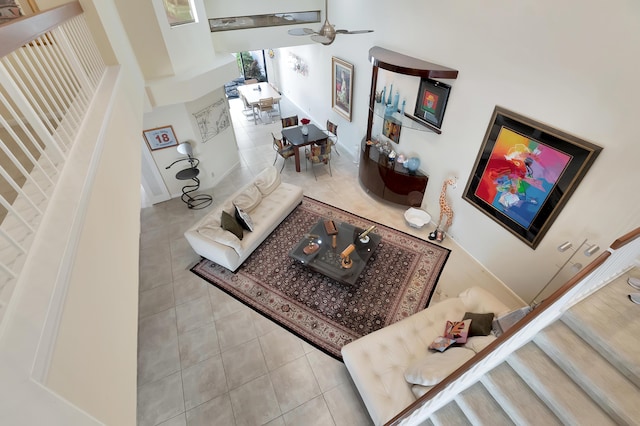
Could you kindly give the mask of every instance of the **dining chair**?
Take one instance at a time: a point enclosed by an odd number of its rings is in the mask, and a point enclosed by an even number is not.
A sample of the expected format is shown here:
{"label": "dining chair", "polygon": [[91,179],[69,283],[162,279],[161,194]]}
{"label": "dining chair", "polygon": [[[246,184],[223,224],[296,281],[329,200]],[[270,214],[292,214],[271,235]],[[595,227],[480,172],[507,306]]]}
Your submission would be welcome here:
{"label": "dining chair", "polygon": [[260,118],[263,123],[267,123],[263,120],[262,116],[262,113],[266,113],[269,118],[269,124],[271,121],[271,114],[274,110],[273,103],[273,99],[274,98],[271,97],[267,98],[263,98],[259,100],[257,107],[259,112]]}
{"label": "dining chair", "polygon": [[246,84],[257,84],[258,82],[258,80],[256,79],[248,79],[243,82]]}
{"label": "dining chair", "polygon": [[298,124],[298,115],[288,117],[284,118],[281,119],[282,124],[282,128],[290,127],[299,125]]}
{"label": "dining chair", "polygon": [[273,139],[273,148],[276,152],[276,154],[273,165],[275,165],[279,156],[280,156],[284,159],[282,167],[280,171],[282,172],[286,163],[287,159],[295,154],[293,146],[287,143],[281,138],[277,138],[275,134],[271,132]]}
{"label": "dining chair", "polygon": [[333,123],[329,120],[327,120],[326,124],[326,128],[323,133],[326,133],[335,149],[336,154],[340,155],[339,151],[337,149],[338,138],[337,131],[338,125]]}
{"label": "dining chair", "polygon": [[240,97],[243,103],[244,108],[242,112],[248,120],[253,120],[254,118],[254,108],[250,105],[249,104],[245,97],[241,94]]}
{"label": "dining chair", "polygon": [[332,176],[331,168],[330,164],[331,156],[331,152],[332,142],[327,139],[327,140],[316,143],[310,146],[305,148],[305,155],[307,160],[309,161],[305,163],[305,168],[308,169],[308,163],[311,162],[312,166],[312,170],[314,174],[314,177],[317,181],[317,176],[314,167],[316,165],[321,165],[323,164],[328,165],[329,169],[330,176]]}

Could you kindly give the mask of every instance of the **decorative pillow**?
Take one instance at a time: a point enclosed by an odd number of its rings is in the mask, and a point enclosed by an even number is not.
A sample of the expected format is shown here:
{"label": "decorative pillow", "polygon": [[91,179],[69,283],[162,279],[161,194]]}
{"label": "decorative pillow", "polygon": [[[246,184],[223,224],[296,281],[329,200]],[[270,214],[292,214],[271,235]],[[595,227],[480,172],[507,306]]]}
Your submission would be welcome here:
{"label": "decorative pillow", "polygon": [[462,344],[466,342],[471,324],[472,320],[468,319],[463,321],[447,321],[444,333],[444,337],[451,339],[455,339],[456,343]]}
{"label": "decorative pillow", "polygon": [[450,339],[442,336],[438,336],[429,346],[429,349],[438,350],[436,351],[443,352],[448,348],[455,343],[456,343],[456,339]]}
{"label": "decorative pillow", "polygon": [[438,383],[475,355],[474,351],[467,349],[458,347],[454,347],[449,349],[446,353],[437,352],[428,354],[427,356],[413,363],[405,370],[404,375],[406,382],[424,386],[432,386]]}
{"label": "decorative pillow", "polygon": [[248,213],[247,213],[239,207],[235,205],[235,217],[238,222],[242,227],[243,228],[249,231],[253,231],[254,227],[252,220]]}
{"label": "decorative pillow", "polygon": [[268,195],[276,189],[281,183],[280,174],[276,167],[267,167],[261,172],[260,172],[253,182],[258,189],[264,196]]}
{"label": "decorative pillow", "polygon": [[230,232],[235,235],[238,239],[242,240],[243,236],[243,230],[241,225],[237,221],[234,216],[231,215],[225,211],[222,211],[221,220],[221,227],[225,230]]}
{"label": "decorative pillow", "polygon": [[494,314],[492,313],[478,313],[466,312],[463,318],[463,320],[471,319],[472,320],[469,333],[469,336],[486,336],[490,334],[492,330],[492,325]]}
{"label": "decorative pillow", "polygon": [[262,195],[258,189],[255,185],[250,185],[245,189],[232,201],[234,205],[239,207],[248,213],[254,210],[260,203],[262,199]]}

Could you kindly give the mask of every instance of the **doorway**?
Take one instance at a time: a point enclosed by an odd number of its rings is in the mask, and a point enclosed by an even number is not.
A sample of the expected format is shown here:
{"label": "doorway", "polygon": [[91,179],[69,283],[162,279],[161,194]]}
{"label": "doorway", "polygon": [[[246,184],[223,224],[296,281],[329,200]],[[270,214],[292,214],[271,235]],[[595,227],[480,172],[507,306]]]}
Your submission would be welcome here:
{"label": "doorway", "polygon": [[255,79],[259,82],[264,82],[268,81],[267,69],[265,63],[265,57],[264,50],[258,50],[254,51],[244,51],[236,54],[236,57],[239,71],[241,76],[243,76],[244,80]]}

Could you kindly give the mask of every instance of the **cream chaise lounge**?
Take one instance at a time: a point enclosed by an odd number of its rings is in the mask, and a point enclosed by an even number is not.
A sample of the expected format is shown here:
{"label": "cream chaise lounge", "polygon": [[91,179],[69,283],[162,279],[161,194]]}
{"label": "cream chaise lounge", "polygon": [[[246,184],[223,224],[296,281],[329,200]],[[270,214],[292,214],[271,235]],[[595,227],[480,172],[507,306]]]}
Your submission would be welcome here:
{"label": "cream chaise lounge", "polygon": [[[458,297],[443,300],[405,319],[367,335],[344,346],[341,351],[346,366],[375,425],[383,425],[425,393],[434,385],[456,369],[493,340],[493,336],[478,336],[468,338],[467,343],[460,347],[452,347],[441,353],[427,349],[437,336],[443,335],[446,321],[461,321],[466,312],[481,313],[493,313],[497,316],[508,311],[508,307],[486,291],[478,287],[473,287],[460,293]],[[404,376],[409,376],[414,383],[409,382]],[[416,382],[425,383],[430,385],[414,384]]]}
{"label": "cream chaise lounge", "polygon": [[[283,220],[302,202],[303,192],[301,187],[281,181],[279,171],[274,167],[267,167],[253,181],[242,188],[185,232],[185,236],[189,243],[196,253],[234,272]],[[235,215],[235,204],[248,214],[253,224],[253,232],[245,231],[242,240],[221,227],[221,217],[223,209],[231,215]]]}

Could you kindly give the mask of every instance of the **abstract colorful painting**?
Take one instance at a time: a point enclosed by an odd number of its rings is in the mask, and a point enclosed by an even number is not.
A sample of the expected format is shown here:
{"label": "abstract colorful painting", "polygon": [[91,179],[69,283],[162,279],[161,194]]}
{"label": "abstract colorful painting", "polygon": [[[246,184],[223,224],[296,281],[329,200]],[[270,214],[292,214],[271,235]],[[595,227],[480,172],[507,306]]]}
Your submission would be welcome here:
{"label": "abstract colorful painting", "polygon": [[600,152],[603,148],[496,106],[463,197],[532,247],[536,247]]}

